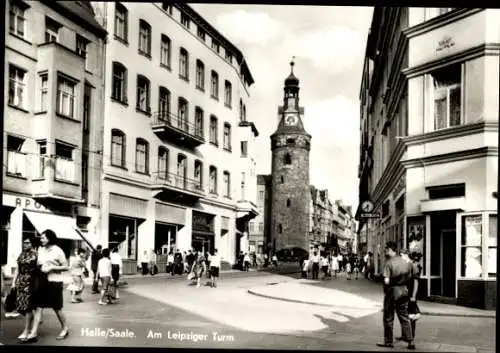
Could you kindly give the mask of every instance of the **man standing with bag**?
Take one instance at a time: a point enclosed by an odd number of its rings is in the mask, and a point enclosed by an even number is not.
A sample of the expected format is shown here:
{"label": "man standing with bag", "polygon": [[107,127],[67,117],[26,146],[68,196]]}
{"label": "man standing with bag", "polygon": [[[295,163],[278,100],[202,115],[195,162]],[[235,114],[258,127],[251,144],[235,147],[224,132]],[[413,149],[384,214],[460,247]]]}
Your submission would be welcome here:
{"label": "man standing with bag", "polygon": [[393,337],[394,313],[396,313],[400,322],[404,341],[408,343],[408,349],[415,350],[415,345],[413,339],[413,334],[410,321],[408,314],[408,309],[409,295],[407,285],[412,275],[413,269],[412,265],[396,254],[397,246],[394,242],[390,241],[386,243],[385,251],[387,259],[383,270],[384,282],[384,303],[383,314],[384,336],[384,342],[376,345],[382,347],[393,348]]}
{"label": "man standing with bag", "polygon": [[92,293],[94,294],[98,294],[100,293],[98,287],[99,280],[98,273],[98,265],[99,261],[102,257],[102,247],[101,245],[97,245],[96,250],[92,252],[91,259],[91,269],[93,274],[93,278]]}

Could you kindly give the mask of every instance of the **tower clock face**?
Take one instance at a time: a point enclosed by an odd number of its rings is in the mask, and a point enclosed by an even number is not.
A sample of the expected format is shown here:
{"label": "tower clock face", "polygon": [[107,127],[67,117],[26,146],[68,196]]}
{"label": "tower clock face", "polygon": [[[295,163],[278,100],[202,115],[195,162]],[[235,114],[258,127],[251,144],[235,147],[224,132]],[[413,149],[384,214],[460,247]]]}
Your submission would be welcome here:
{"label": "tower clock face", "polygon": [[298,120],[297,116],[292,114],[285,116],[285,124],[289,126],[292,126],[297,124]]}

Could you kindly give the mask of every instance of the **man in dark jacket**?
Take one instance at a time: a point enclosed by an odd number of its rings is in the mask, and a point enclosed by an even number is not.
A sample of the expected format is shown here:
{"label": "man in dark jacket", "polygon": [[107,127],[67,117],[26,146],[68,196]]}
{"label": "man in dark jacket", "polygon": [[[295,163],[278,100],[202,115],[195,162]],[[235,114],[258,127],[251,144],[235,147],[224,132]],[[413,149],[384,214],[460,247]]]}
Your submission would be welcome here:
{"label": "man in dark jacket", "polygon": [[99,260],[102,258],[102,247],[101,245],[97,245],[96,249],[93,253],[92,251],[91,260],[91,269],[93,273],[93,278],[92,293],[96,294],[100,293],[98,289],[98,283],[99,279],[97,273]]}
{"label": "man in dark jacket", "polygon": [[386,242],[386,255],[387,259],[383,270],[384,284],[384,303],[383,314],[384,336],[384,342],[376,345],[383,347],[390,348],[394,347],[393,340],[394,313],[396,313],[400,322],[403,336],[402,340],[408,342],[408,349],[415,350],[411,325],[408,312],[409,295],[407,285],[409,281],[413,276],[413,268],[411,264],[407,262],[397,254],[397,245],[392,241]]}

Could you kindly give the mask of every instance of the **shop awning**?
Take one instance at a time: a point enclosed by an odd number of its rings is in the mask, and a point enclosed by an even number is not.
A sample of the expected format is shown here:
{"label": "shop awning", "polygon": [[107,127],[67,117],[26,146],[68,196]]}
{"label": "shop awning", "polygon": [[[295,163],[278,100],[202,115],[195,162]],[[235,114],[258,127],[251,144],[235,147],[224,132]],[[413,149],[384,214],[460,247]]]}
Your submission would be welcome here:
{"label": "shop awning", "polygon": [[33,225],[38,232],[41,233],[49,229],[55,232],[56,236],[61,239],[78,240],[84,240],[75,229],[74,221],[75,220],[69,217],[47,213],[25,211],[24,213]]}

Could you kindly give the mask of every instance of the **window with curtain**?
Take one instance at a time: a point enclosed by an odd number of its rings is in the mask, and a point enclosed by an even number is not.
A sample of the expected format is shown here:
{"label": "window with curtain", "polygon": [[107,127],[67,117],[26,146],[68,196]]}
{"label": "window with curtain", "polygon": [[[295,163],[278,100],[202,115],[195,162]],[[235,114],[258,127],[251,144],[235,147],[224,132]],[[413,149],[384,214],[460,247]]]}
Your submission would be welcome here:
{"label": "window with curtain", "polygon": [[162,121],[169,121],[170,117],[170,92],[167,88],[163,87],[159,87],[159,96],[158,119]]}
{"label": "window with curtain", "polygon": [[125,42],[127,42],[128,36],[128,11],[125,6],[120,3],[115,3],[115,15],[114,32],[115,38]]}
{"label": "window with curtain", "polygon": [[203,137],[203,124],[204,114],[203,110],[200,107],[196,107],[195,110],[195,135],[201,137]]}
{"label": "window with curtain", "polygon": [[148,164],[149,156],[149,146],[148,142],[143,139],[137,139],[136,142],[136,172],[143,173],[145,174],[149,172],[149,162]]}
{"label": "window with curtain", "polygon": [[143,112],[150,113],[151,110],[150,105],[150,82],[145,76],[139,75],[137,77],[137,103],[136,108]]}
{"label": "window with curtain", "polygon": [[201,161],[197,160],[196,160],[194,164],[194,179],[196,182],[195,186],[199,191],[202,187],[203,179],[202,180],[203,165]]}
{"label": "window with curtain", "polygon": [[215,116],[211,116],[210,119],[210,142],[213,144],[218,145],[218,144],[217,133],[218,135],[217,126],[218,122],[216,117]]}
{"label": "window with curtain", "polygon": [[162,146],[160,146],[158,150],[158,177],[161,179],[167,179],[168,169],[168,157],[169,153],[168,149]]}
{"label": "window with curtain", "polygon": [[46,112],[48,108],[48,75],[46,74],[41,74],[40,77],[40,111],[42,112]]}
{"label": "window with curtain", "polygon": [[183,130],[187,131],[188,117],[188,103],[184,98],[180,97],[178,101],[178,127]]}
{"label": "window with curtain", "polygon": [[210,166],[209,171],[209,192],[213,194],[217,194],[217,171],[216,167],[212,166]]}
{"label": "window with curtain", "polygon": [[123,132],[117,129],[113,129],[111,135],[111,163],[113,166],[126,167],[125,154],[126,149],[125,140],[126,136]]}
{"label": "window with curtain", "polygon": [[215,99],[218,99],[219,97],[219,79],[218,74],[214,71],[212,71],[211,74],[211,97]]}
{"label": "window with curtain", "polygon": [[230,190],[230,173],[227,171],[225,171],[223,175],[224,181],[223,179],[224,185],[224,196],[228,198],[230,198],[231,195]]}
{"label": "window with curtain", "polygon": [[151,26],[145,21],[141,19],[139,22],[139,39],[138,37],[139,43],[139,53],[146,56],[151,56]]}
{"label": "window with curtain", "polygon": [[127,102],[127,84],[126,86],[127,80],[127,70],[121,63],[117,62],[113,62],[112,69],[112,98],[120,102],[125,103]]}
{"label": "window with curtain", "polygon": [[460,125],[461,123],[461,113],[462,69],[461,64],[455,64],[436,71],[431,74],[433,85],[434,130],[438,130]]}
{"label": "window with curtain", "polygon": [[165,67],[170,68],[171,62],[171,41],[169,37],[163,34],[161,36],[160,58],[160,64]]}
{"label": "window with curtain", "polygon": [[227,107],[231,107],[232,105],[232,84],[228,81],[226,79],[225,84],[225,102],[224,102]]}
{"label": "window with curtain", "polygon": [[25,34],[25,13],[26,9],[23,3],[17,3],[11,0],[9,8],[9,29],[10,33],[17,35],[24,38]]}
{"label": "window with curtain", "polygon": [[189,79],[189,55],[186,49],[182,48],[180,49],[179,64],[179,76],[184,79],[187,80]]}
{"label": "window with curtain", "polygon": [[57,96],[57,113],[67,117],[74,118],[75,93],[75,83],[61,77],[58,77],[58,81],[57,83],[58,87]]}
{"label": "window with curtain", "polygon": [[231,151],[231,125],[228,123],[224,123],[224,129],[223,144],[223,148],[228,151]]}
{"label": "window with curtain", "polygon": [[462,216],[461,252],[461,276],[468,278],[482,278],[482,234],[483,230],[482,223],[482,215],[469,215],[467,216]]}
{"label": "window with curtain", "polygon": [[9,64],[9,81],[8,100],[8,104],[14,106],[22,108],[26,107],[26,71],[15,66]]}
{"label": "window with curtain", "polygon": [[205,77],[205,69],[204,64],[201,60],[197,60],[196,65],[196,88],[200,89],[200,90],[204,91]]}

